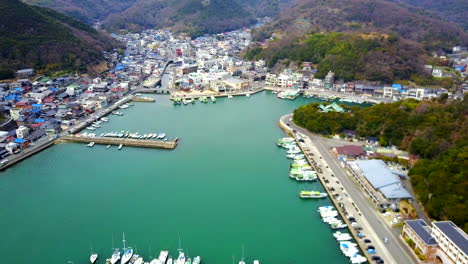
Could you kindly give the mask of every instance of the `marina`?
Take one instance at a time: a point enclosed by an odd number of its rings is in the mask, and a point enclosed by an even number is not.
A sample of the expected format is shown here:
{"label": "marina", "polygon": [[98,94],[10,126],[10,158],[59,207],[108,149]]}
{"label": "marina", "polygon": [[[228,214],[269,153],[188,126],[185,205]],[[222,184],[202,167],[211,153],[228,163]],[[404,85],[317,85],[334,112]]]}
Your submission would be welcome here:
{"label": "marina", "polygon": [[[58,144],[6,171],[0,178],[0,199],[11,206],[5,207],[0,223],[4,227],[3,238],[10,243],[0,243],[0,252],[6,253],[3,260],[8,263],[90,263],[90,240],[93,245],[93,252],[99,255],[97,263],[102,263],[114,253],[111,237],[112,233],[121,235],[125,231],[126,247],[132,247],[135,253],[148,262],[156,256],[156,249],[168,251],[174,260],[178,257],[178,233],[183,237],[183,251],[195,264],[195,257],[200,254],[202,263],[231,263],[233,254],[236,264],[241,260],[242,253],[240,245],[245,244],[245,263],[249,264],[258,259],[260,263],[309,262],[318,256],[326,256],[327,264],[349,263],[349,259],[343,255],[331,229],[324,225],[315,208],[331,203],[329,198],[315,199],[298,199],[299,190],[320,190],[318,182],[302,182],[285,184],[292,160],[285,157],[286,151],[273,144],[277,138],[285,136],[276,124],[279,117],[314,99],[277,100],[273,94],[263,92],[250,97],[218,98],[216,104],[209,102],[210,107],[200,104],[184,107],[174,106],[167,95],[157,95],[155,104],[142,104],[122,110],[123,116],[108,116],[110,122],[102,122],[96,131],[81,131],[99,135],[124,130],[142,134],[163,133],[180,136],[182,144],[173,150],[122,147],[122,151],[117,151],[118,145],[98,145],[96,138],[94,148],[87,148],[85,142],[78,144]],[[294,224],[271,212],[276,211],[295,217]],[[19,190],[26,190],[28,195],[15,195]],[[119,264],[124,252],[121,248],[118,252]],[[275,251],[270,250],[275,246],[283,249]],[[255,152],[247,151],[255,145]]]}

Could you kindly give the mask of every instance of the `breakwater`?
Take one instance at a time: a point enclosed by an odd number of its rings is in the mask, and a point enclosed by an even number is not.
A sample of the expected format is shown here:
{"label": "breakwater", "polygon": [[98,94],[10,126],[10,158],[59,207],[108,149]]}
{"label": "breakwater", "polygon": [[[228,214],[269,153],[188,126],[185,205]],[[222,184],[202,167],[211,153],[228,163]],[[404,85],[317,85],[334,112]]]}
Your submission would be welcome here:
{"label": "breakwater", "polygon": [[88,137],[68,135],[69,136],[62,136],[56,143],[66,142],[87,143],[94,142],[95,144],[112,145],[119,145],[135,147],[153,148],[170,149],[175,149],[178,143],[179,139],[177,138],[171,141],[144,140],[137,139],[121,138],[97,137]]}

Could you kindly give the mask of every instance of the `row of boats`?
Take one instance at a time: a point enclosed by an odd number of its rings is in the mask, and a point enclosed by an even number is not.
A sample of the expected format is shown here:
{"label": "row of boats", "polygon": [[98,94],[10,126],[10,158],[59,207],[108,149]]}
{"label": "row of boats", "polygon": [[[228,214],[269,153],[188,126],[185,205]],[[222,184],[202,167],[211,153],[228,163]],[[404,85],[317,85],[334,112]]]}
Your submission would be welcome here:
{"label": "row of boats", "polygon": [[96,130],[96,129],[101,127],[102,122],[109,122],[109,118],[105,117],[103,117],[99,120],[94,121],[91,125],[86,128],[88,130]]}
{"label": "row of boats", "polygon": [[300,92],[301,91],[296,90],[292,91],[284,91],[274,90],[273,93],[277,94],[277,98],[282,99],[286,99],[293,100],[297,98],[299,96]]}
{"label": "row of boats", "polygon": [[322,222],[329,224],[332,229],[340,229],[347,228],[347,224],[343,223],[344,222],[336,217],[338,217],[338,213],[334,208],[333,206],[321,206],[323,207],[319,207],[319,212],[322,219]]}
{"label": "row of boats", "polygon": [[[352,237],[349,233],[345,233],[340,231],[336,231],[333,235],[334,237],[340,245],[340,249],[345,256],[349,258],[351,263],[356,264],[364,263],[368,260],[365,257],[359,254],[359,249],[356,243],[352,243]],[[330,224],[331,228],[334,229],[346,228],[347,226],[346,224],[342,223],[342,221],[337,219],[338,213],[333,206],[322,206],[318,208],[318,209],[323,221]]]}
{"label": "row of boats", "polygon": [[[338,213],[333,206],[322,206],[317,209],[322,219],[322,222],[327,223],[332,229],[337,230],[333,235],[340,245],[340,249],[346,257],[348,257],[351,263],[358,264],[366,262],[366,258],[359,254],[359,249],[357,248],[357,244],[352,242],[351,234],[338,231],[339,229],[343,229],[349,227],[342,220],[338,218]],[[311,169],[310,165],[305,158],[305,156],[297,144],[295,138],[291,137],[286,137],[277,140],[277,146],[287,149],[287,157],[294,160],[291,166],[290,177],[300,181],[307,180],[314,180],[318,178],[316,172]],[[328,194],[317,191],[301,191],[298,195],[302,198],[311,198],[316,199],[328,197]]]}
{"label": "row of boats", "polygon": [[[175,97],[177,98],[173,98],[173,101],[174,105],[179,105],[183,104],[186,105],[191,104],[195,104],[195,103],[197,99],[193,98],[185,98]],[[202,96],[198,98],[198,102],[199,101],[203,103],[207,103],[210,99],[214,104],[216,101],[216,97],[214,96],[210,96],[208,100],[208,97],[206,96]],[[250,97],[252,95],[249,93],[245,93],[246,97]],[[227,97],[228,99],[232,99],[233,97],[232,95],[228,95]]]}
{"label": "row of boats", "polygon": [[287,158],[294,160],[290,167],[290,172],[289,174],[290,178],[294,179],[298,181],[315,181],[317,178],[317,172],[311,168],[302,151],[298,146],[294,138],[290,137],[285,137],[277,141],[277,146],[287,149]]}
{"label": "row of boats", "polygon": [[[126,246],[125,234],[123,232],[123,255],[119,248],[113,249],[113,253],[111,258],[106,259],[106,264],[115,264],[120,262],[120,264],[183,264],[201,264],[201,257],[197,256],[193,258],[187,257],[180,247],[180,238],[179,241],[179,252],[178,256],[175,260],[169,255],[169,251],[163,250],[162,252],[161,250],[158,258],[154,258],[148,262],[149,261],[144,261],[143,257],[137,254],[135,254],[133,248]],[[93,264],[97,262],[98,258],[98,254],[91,252],[90,258],[90,262]]]}
{"label": "row of boats", "polygon": [[[89,142],[91,143],[87,144],[87,147],[91,147],[90,148],[94,147],[95,143],[96,142]],[[123,144],[119,144],[118,149],[119,150],[121,150],[123,148]],[[107,145],[106,149],[112,148],[111,147],[111,145]]]}
{"label": "row of boats", "polygon": [[167,141],[167,135],[164,133],[155,133],[139,134],[139,132],[133,133],[132,133],[128,131],[121,131],[119,132],[113,132],[103,133],[98,136],[103,137],[124,138],[134,139],[147,140],[155,139],[153,140],[162,140]]}

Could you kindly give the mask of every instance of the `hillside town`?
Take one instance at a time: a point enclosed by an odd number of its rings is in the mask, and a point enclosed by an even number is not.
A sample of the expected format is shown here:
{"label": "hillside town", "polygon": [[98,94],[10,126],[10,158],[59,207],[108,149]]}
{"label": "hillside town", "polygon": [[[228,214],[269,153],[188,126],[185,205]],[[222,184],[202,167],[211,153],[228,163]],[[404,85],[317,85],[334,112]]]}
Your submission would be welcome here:
{"label": "hillside town", "polygon": [[[17,157],[49,145],[59,137],[76,131],[71,128],[113,105],[127,96],[145,92],[168,93],[174,101],[183,100],[184,104],[212,96],[249,95],[255,91],[271,90],[283,99],[294,99],[301,95],[335,102],[318,105],[322,112],[345,112],[344,108],[333,100],[338,98],[342,102],[360,103],[367,102],[387,102],[410,98],[425,100],[439,97],[444,93],[454,99],[461,98],[468,90],[468,83],[464,83],[460,90],[452,91],[442,88],[414,87],[398,84],[384,84],[358,81],[346,82],[335,79],[333,72],[329,72],[324,80],[314,78],[315,68],[308,62],[303,62],[300,69],[294,70],[287,68],[278,73],[272,72],[263,60],[249,61],[242,58],[242,52],[250,43],[251,27],[214,35],[207,35],[193,39],[182,34],[175,34],[168,30],[146,30],[140,33],[131,33],[112,36],[127,45],[125,50],[116,49],[105,54],[110,69],[96,77],[72,75],[53,78],[46,76],[37,76],[32,68],[17,71],[18,80],[0,83],[0,95],[3,115],[7,117],[0,130],[0,150],[1,166],[7,165],[12,155]],[[334,156],[350,174],[377,209],[390,216],[390,226],[402,223],[402,217],[411,218],[410,212],[400,212],[399,201],[413,201],[413,195],[404,187],[407,174],[398,169],[391,168],[381,159],[371,159],[377,155],[378,138],[366,138],[367,146],[346,145],[332,148]],[[434,258],[437,254],[448,261],[443,263],[468,263],[465,234],[451,222],[434,222],[432,231],[423,219],[405,221],[402,236],[420,260]],[[468,56],[464,47],[454,47],[453,54],[445,58],[450,61],[451,68],[425,67],[433,76],[439,78],[450,76],[454,72],[465,78]],[[356,131],[347,131],[344,136],[346,140],[356,141]],[[393,153],[384,153],[386,148],[380,148],[382,156],[408,158],[407,154],[400,156]]]}

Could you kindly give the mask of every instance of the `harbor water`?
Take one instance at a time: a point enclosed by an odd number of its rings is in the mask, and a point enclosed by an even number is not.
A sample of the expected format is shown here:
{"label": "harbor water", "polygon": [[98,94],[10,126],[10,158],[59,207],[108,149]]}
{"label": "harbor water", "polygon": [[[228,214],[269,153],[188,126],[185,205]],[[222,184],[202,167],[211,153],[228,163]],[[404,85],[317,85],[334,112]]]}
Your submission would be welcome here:
{"label": "harbor water", "polygon": [[3,263],[89,263],[90,245],[99,255],[99,264],[111,256],[113,246],[122,248],[122,232],[125,232],[127,243],[147,259],[158,256],[160,250],[169,250],[172,257],[176,257],[179,235],[182,248],[191,258],[200,254],[203,263],[219,264],[232,262],[233,254],[237,264],[245,244],[245,257],[250,264],[255,259],[267,264],[294,263],[348,263],[348,259],[343,256],[329,226],[321,222],[317,207],[331,203],[328,199],[306,200],[298,198],[301,190],[323,190],[319,182],[300,183],[288,178],[290,161],[285,157],[286,152],[275,145],[277,138],[285,136],[276,124],[281,116],[315,99],[278,100],[269,92],[263,92],[250,97],[220,98],[214,102],[174,106],[167,95],[156,96],[156,103],[138,103],[122,111],[124,116],[109,116],[110,122],[93,132],[97,134],[123,130],[142,134],[165,132],[170,138],[179,137],[181,141],[175,150],[148,149],[125,147],[121,150],[100,145],[89,148],[84,144],[69,143],[56,145],[0,173],[0,223],[2,238],[0,249]]}

